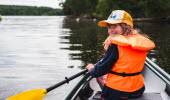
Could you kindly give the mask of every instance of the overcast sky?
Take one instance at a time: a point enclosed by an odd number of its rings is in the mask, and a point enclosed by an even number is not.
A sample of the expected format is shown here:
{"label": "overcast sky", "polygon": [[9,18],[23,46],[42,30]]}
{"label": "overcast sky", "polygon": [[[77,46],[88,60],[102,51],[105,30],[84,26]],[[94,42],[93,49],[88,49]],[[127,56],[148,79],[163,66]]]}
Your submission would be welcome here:
{"label": "overcast sky", "polygon": [[19,5],[34,6],[38,6],[38,7],[42,6],[54,8],[61,8],[59,5],[60,1],[61,2],[66,0],[0,0],[0,5]]}

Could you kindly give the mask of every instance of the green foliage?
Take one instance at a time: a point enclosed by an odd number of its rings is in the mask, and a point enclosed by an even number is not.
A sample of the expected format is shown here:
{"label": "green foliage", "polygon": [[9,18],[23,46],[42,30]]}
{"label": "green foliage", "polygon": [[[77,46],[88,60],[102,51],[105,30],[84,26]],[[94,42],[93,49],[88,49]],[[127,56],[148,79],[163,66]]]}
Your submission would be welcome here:
{"label": "green foliage", "polygon": [[66,0],[64,4],[63,2],[63,10],[65,14],[79,15],[77,16],[82,15],[87,15],[92,16],[96,9],[97,4],[98,0],[80,0],[82,1],[76,0]]}
{"label": "green foliage", "polygon": [[157,17],[170,16],[170,0],[133,0],[80,0],[82,1],[76,0],[66,0],[64,4],[63,2],[63,10],[65,14],[78,15],[89,15],[95,17],[102,18],[106,19],[113,10],[124,10],[128,12],[133,16],[131,17],[143,17],[141,18],[148,17]]}
{"label": "green foliage", "polygon": [[139,2],[138,6],[141,8],[142,12],[141,14],[145,16],[143,17],[157,17],[166,16],[170,15],[170,1],[168,0],[156,0],[158,1],[152,0],[143,0]]}
{"label": "green foliage", "polygon": [[37,7],[23,6],[10,6],[0,5],[0,14],[5,15],[63,15],[62,9],[54,9],[46,7]]}

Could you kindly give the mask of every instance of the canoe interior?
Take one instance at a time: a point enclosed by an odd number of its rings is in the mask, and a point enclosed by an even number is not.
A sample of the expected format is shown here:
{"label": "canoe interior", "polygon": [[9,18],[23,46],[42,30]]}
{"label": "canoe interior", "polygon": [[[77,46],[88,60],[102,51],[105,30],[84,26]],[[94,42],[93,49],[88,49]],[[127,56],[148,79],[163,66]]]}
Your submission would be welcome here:
{"label": "canoe interior", "polygon": [[[130,100],[170,100],[170,76],[156,65],[147,58],[144,69],[143,69],[142,73],[145,79],[145,91],[142,97],[135,99],[127,99]],[[102,91],[101,90],[93,77],[92,79],[88,72],[87,75],[86,73],[79,82],[66,98],[65,100],[101,100],[100,97],[100,95],[98,95],[98,91]]]}

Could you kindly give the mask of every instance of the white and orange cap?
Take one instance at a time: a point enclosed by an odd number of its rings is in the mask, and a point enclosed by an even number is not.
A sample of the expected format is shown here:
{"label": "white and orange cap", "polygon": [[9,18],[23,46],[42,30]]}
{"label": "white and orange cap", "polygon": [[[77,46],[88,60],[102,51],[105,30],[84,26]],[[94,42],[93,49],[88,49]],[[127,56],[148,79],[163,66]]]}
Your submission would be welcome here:
{"label": "white and orange cap", "polygon": [[98,26],[105,27],[107,27],[107,24],[114,24],[121,23],[125,23],[131,26],[132,28],[133,26],[133,22],[132,18],[130,14],[123,10],[114,10],[110,15],[107,20],[100,21],[98,24]]}

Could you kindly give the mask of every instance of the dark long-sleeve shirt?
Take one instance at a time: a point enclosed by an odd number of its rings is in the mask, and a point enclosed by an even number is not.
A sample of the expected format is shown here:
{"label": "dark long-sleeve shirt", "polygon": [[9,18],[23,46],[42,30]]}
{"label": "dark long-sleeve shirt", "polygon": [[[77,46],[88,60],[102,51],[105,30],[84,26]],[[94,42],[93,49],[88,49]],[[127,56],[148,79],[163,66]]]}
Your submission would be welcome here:
{"label": "dark long-sleeve shirt", "polygon": [[109,73],[109,72],[112,68],[114,64],[118,59],[118,50],[117,45],[113,44],[111,44],[108,49],[105,53],[105,54],[102,60],[98,62],[95,66],[95,67],[90,70],[90,73],[92,77],[99,77],[104,75],[108,73]]}

